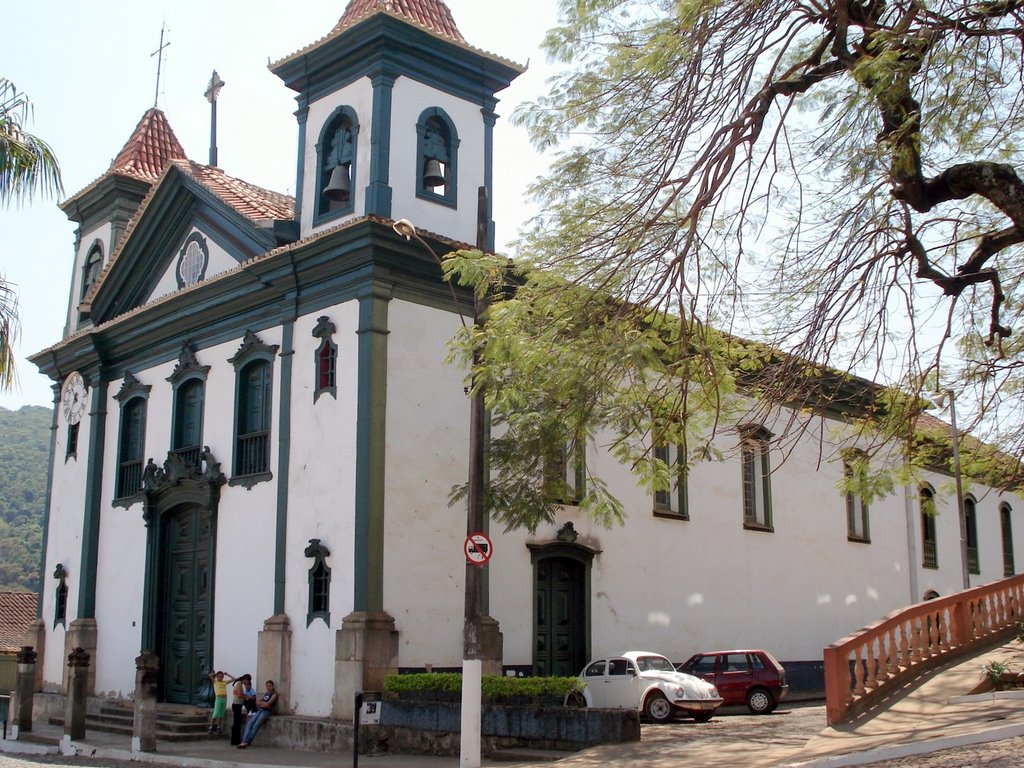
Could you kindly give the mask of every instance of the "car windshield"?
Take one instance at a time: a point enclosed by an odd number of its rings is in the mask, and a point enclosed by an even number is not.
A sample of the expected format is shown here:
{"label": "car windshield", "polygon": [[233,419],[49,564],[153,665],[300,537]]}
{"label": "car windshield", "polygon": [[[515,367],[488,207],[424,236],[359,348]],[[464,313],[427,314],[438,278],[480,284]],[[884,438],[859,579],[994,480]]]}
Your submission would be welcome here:
{"label": "car windshield", "polygon": [[661,656],[642,656],[637,658],[636,663],[639,671],[644,672],[648,671],[669,672],[675,672],[674,668],[670,661],[666,658]]}

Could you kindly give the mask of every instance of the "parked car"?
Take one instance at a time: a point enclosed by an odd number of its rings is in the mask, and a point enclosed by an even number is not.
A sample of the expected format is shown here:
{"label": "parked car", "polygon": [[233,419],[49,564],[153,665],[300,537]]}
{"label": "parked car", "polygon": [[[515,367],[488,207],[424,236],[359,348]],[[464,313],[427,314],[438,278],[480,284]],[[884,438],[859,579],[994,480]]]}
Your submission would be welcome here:
{"label": "parked car", "polygon": [[678,713],[686,713],[700,723],[710,720],[723,702],[714,686],[694,676],[676,671],[671,661],[659,654],[643,651],[628,651],[616,656],[592,660],[579,675],[585,684],[582,694],[586,706],[602,708],[635,708],[653,722],[665,723]]}
{"label": "parked car", "polygon": [[745,705],[753,714],[766,714],[772,712],[788,693],[784,667],[768,652],[763,650],[729,650],[699,653],[675,667],[680,671],[699,677],[715,686],[727,705]]}

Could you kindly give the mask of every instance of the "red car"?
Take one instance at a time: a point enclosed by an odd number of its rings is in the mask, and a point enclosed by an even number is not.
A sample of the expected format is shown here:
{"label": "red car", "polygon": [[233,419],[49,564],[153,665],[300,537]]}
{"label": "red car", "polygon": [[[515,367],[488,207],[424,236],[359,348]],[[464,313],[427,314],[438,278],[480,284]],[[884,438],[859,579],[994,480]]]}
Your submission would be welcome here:
{"label": "red car", "polygon": [[745,704],[753,714],[766,714],[772,712],[788,693],[784,668],[769,652],[762,650],[729,650],[708,652],[696,654],[685,662],[676,665],[677,670],[699,677],[715,685],[727,706]]}

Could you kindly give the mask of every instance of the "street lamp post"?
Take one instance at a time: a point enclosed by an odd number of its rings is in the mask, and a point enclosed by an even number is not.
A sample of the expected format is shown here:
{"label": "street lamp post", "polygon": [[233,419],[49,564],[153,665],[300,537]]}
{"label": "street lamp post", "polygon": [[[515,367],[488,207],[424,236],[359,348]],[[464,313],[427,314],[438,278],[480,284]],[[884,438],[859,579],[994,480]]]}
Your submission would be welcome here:
{"label": "street lamp post", "polygon": [[[481,698],[483,657],[482,624],[483,568],[472,563],[467,559],[465,566],[465,587],[461,708],[460,768],[479,768],[481,764],[480,738],[482,714]],[[484,527],[483,497],[485,464],[484,459],[485,415],[484,395],[480,388],[473,386],[471,395],[466,537],[481,532]],[[435,251],[418,233],[415,226],[407,219],[401,219],[393,223],[394,231],[408,240],[413,238],[428,251],[440,266],[442,261]],[[472,319],[474,327],[480,324],[480,309],[478,300],[474,298]],[[485,228],[478,225],[477,247],[482,251],[487,244],[483,241]],[[480,351],[474,347],[472,358],[473,371],[480,361]],[[481,207],[484,211],[486,198],[481,190]]]}
{"label": "street lamp post", "polygon": [[956,421],[955,396],[953,390],[946,390],[935,394],[931,399],[933,403],[940,409],[944,408],[947,398],[949,406],[954,475],[959,523],[961,564],[963,585],[964,589],[970,588],[967,530],[965,515],[959,449],[959,434]]}

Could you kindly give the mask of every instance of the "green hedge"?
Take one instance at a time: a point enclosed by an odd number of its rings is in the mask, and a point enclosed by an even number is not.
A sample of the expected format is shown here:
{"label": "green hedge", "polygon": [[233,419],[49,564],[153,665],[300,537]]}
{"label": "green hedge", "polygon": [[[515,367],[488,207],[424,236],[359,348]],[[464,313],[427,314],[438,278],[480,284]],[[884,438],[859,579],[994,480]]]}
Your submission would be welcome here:
{"label": "green hedge", "polygon": [[[584,683],[577,677],[517,677],[497,675],[483,675],[482,680],[482,695],[492,700],[525,697],[539,697],[563,699],[568,693],[581,691]],[[390,693],[437,691],[447,693],[461,693],[461,674],[452,672],[432,672],[397,675],[388,675],[385,680],[385,690]]]}

